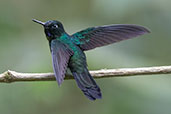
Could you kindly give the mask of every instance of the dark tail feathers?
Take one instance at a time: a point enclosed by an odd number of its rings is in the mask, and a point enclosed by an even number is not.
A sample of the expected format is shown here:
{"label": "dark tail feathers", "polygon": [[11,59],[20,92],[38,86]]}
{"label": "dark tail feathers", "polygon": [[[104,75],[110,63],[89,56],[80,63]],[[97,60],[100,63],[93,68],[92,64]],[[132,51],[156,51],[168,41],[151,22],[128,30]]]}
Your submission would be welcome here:
{"label": "dark tail feathers", "polygon": [[79,73],[73,72],[73,75],[77,83],[77,84],[81,90],[82,90],[85,95],[86,96],[91,100],[101,99],[102,97],[102,95],[100,89],[92,77],[88,71],[87,72]]}

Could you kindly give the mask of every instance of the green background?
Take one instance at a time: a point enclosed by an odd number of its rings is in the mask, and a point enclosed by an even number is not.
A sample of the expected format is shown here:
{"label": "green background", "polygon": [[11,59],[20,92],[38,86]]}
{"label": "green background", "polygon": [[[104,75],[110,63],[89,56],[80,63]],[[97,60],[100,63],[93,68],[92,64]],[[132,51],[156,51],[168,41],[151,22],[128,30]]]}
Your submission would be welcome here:
{"label": "green background", "polygon": [[[88,64],[90,70],[96,70],[104,68],[119,68],[140,67],[151,66],[170,65],[171,57],[170,51],[171,37],[171,12],[171,0],[0,0],[0,71],[1,73],[9,69],[21,72],[52,72],[52,68],[51,57],[49,47],[43,31],[43,27],[30,21],[34,18],[44,21],[51,20],[58,20],[62,22],[67,32],[71,34],[80,30],[88,27],[112,24],[136,24],[145,26],[151,30],[151,33],[137,38],[125,41],[86,52]],[[96,80],[102,91],[103,95],[103,99],[92,102],[86,98],[76,85],[75,80],[65,81],[60,88],[55,81],[47,82],[20,82],[8,84],[0,84],[0,114],[63,114],[67,113],[70,114],[136,114],[170,114],[171,110],[171,80],[170,75],[154,75],[156,76],[128,77],[123,77],[100,79]]]}

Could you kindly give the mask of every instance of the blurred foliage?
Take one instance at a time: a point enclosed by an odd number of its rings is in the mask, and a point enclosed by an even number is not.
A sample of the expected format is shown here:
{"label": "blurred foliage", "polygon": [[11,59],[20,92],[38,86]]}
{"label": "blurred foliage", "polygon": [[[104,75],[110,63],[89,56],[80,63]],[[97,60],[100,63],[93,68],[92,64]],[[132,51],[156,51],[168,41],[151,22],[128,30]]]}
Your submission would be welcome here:
{"label": "blurred foliage", "polygon": [[[0,0],[0,7],[0,72],[4,72],[8,69],[24,72],[52,72],[51,57],[48,44],[41,26],[36,24],[30,20],[34,18],[42,20],[40,21],[54,20],[58,20],[62,21],[67,32],[71,34],[75,32],[88,27],[109,24],[137,24],[145,26],[151,30],[151,34],[146,35],[116,44],[86,52],[89,68],[89,69],[94,70],[104,68],[118,68],[152,66],[169,65],[171,60],[170,48],[171,38],[171,22],[170,8],[171,1],[167,0]],[[169,75],[164,76],[159,75],[155,76],[134,77],[120,78],[99,79],[97,82],[102,89],[103,99],[93,102],[88,100],[77,87],[74,80],[64,82],[60,88],[58,87],[56,82],[29,82],[6,84],[0,84],[0,109],[2,114],[54,114],[58,113],[83,114],[91,113],[108,114],[170,114],[171,110],[170,106],[171,104],[171,80]]]}

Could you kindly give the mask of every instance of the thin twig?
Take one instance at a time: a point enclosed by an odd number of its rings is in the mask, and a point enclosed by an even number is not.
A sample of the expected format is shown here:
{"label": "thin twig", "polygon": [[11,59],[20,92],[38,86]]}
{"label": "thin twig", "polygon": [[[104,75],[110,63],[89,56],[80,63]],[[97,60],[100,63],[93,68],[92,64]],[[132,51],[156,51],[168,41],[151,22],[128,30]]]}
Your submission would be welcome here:
{"label": "thin twig", "polygon": [[[158,74],[171,74],[171,66],[159,66],[157,67],[151,67],[135,68],[131,68],[113,69],[105,69],[94,71],[90,71],[91,75],[95,78],[100,78],[117,77],[134,76],[138,75],[139,76],[147,75]],[[21,73],[14,71],[9,70],[1,74],[0,75],[0,82],[8,83],[22,81],[50,81],[55,80],[54,73]],[[73,76],[66,74],[65,80],[66,79],[73,79]]]}

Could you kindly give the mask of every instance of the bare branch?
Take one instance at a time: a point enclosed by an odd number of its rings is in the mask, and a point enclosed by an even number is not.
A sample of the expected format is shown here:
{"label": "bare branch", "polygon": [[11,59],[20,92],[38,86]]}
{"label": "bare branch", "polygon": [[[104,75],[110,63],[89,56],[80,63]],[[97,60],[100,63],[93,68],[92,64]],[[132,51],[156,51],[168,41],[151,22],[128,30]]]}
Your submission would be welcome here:
{"label": "bare branch", "polygon": [[[91,75],[95,78],[99,78],[116,77],[134,76],[138,75],[139,76],[147,75],[158,74],[167,74],[171,73],[171,66],[160,66],[156,67],[152,67],[136,68],[131,68],[113,69],[105,69],[94,71],[90,71]],[[14,71],[9,70],[1,74],[0,75],[0,82],[8,83],[12,82],[23,81],[48,81],[55,80],[54,73],[21,73]],[[64,79],[73,79],[73,76],[66,74],[66,78]]]}

